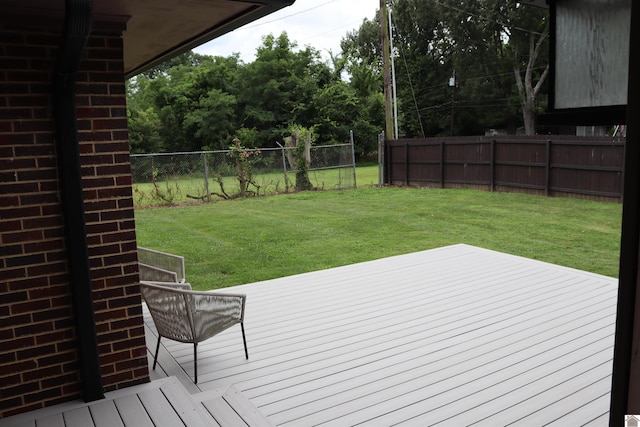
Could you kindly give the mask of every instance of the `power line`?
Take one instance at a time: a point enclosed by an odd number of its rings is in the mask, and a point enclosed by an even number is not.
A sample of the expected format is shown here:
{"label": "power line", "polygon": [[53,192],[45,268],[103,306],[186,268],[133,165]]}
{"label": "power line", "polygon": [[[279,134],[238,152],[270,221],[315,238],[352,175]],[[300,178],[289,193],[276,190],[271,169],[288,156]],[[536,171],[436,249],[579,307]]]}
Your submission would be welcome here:
{"label": "power line", "polygon": [[249,29],[258,27],[264,25],[279,21],[295,16],[306,13],[313,10],[326,6],[327,4],[334,3],[340,0],[329,0],[329,1],[313,7],[294,13],[284,16],[268,21],[260,22],[252,25],[241,27],[244,29]]}
{"label": "power line", "polygon": [[[456,78],[462,85],[466,82],[477,80],[488,79],[496,77],[502,77],[506,76],[513,75],[513,70],[508,72],[495,74],[486,75],[482,75],[465,78]],[[448,87],[448,82],[447,82],[434,85],[423,87],[415,93],[418,96],[436,92],[440,89]],[[547,67],[537,67],[532,70],[543,70]]]}
{"label": "power line", "polygon": [[506,24],[502,22],[485,17],[481,15],[476,14],[439,1],[437,0],[431,0],[435,3],[443,7],[451,9],[480,19],[489,22],[494,23],[506,28],[510,28],[514,30],[517,30],[538,35],[542,35],[542,33],[528,29],[523,28],[516,26]]}
{"label": "power line", "polygon": [[[426,137],[422,120],[419,109],[416,94],[412,82],[411,77],[405,55],[404,50],[401,45],[401,49],[400,49],[407,74],[407,77],[412,95],[417,114],[418,119],[423,137]],[[396,26],[397,29],[397,23]]]}

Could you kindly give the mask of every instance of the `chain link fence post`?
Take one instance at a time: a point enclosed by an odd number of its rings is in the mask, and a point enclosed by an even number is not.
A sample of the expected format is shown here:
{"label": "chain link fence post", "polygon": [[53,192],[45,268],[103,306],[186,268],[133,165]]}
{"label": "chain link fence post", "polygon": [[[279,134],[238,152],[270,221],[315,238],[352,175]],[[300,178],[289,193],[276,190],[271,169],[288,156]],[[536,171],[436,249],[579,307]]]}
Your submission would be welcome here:
{"label": "chain link fence post", "polygon": [[384,164],[385,160],[384,151],[384,133],[380,133],[378,136],[378,186],[383,188],[384,184]]}
{"label": "chain link fence post", "polygon": [[353,172],[353,188],[357,188],[356,173],[356,166],[355,151],[355,147],[354,134],[353,130],[350,130],[351,155],[352,160]]}
{"label": "chain link fence post", "polygon": [[204,169],[204,175],[205,195],[208,202],[212,201],[211,200],[211,197],[209,187],[209,172],[207,158],[207,153],[203,150],[202,154]]}

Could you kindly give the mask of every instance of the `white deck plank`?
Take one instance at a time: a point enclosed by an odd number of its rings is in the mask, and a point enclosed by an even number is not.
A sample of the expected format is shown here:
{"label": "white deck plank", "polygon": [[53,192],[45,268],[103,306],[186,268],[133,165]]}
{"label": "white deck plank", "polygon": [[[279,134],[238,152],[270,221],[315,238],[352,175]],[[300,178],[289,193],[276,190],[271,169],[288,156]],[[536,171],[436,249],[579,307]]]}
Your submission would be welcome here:
{"label": "white deck plank", "polygon": [[37,419],[36,422],[36,427],[65,427],[64,417],[62,413],[56,413]]}
{"label": "white deck plank", "polygon": [[137,396],[127,396],[114,399],[114,402],[122,419],[124,424],[127,426],[154,427],[154,424]]}
{"label": "white deck plank", "polygon": [[105,398],[97,401],[87,402],[76,400],[3,419],[0,423],[3,427],[31,427],[36,426],[59,427],[152,427],[164,425],[171,426],[187,425],[191,427],[212,425],[213,421],[201,406],[174,376],[106,393]]}
{"label": "white deck plank", "polygon": [[164,383],[160,389],[164,395],[168,403],[172,406],[173,410],[180,418],[184,424],[189,427],[209,425],[213,420],[189,394],[185,393],[185,390],[175,377],[171,377]]}
{"label": "white deck plank", "polygon": [[139,393],[138,396],[146,411],[156,427],[176,427],[185,425],[178,415],[175,412],[160,390],[154,389],[156,390],[150,390]]}
{"label": "white deck plank", "polygon": [[107,400],[105,401],[101,401],[91,405],[89,408],[95,427],[124,427],[124,424],[113,401],[111,400]]}
{"label": "white deck plank", "polygon": [[[535,421],[572,420],[570,424],[593,423],[607,418],[617,287],[615,279],[464,245],[448,247],[236,287],[221,292],[247,293],[245,326],[250,359],[245,361],[239,328],[232,328],[198,346],[199,400],[212,403],[216,391],[233,385],[276,425],[336,424],[341,426],[364,422],[382,426],[404,421],[409,425],[463,425],[488,420],[485,424],[528,417]],[[166,363],[172,363],[166,374],[182,369],[181,383],[193,369],[192,346],[163,340]],[[150,339],[154,330],[149,314],[145,314]]]}
{"label": "white deck plank", "polygon": [[233,386],[231,386],[224,394],[222,397],[240,416],[247,425],[251,427],[268,427],[273,425],[252,403]]}
{"label": "white deck plank", "polygon": [[27,419],[11,423],[11,427],[36,427],[36,420],[34,419],[30,419],[26,420]]}
{"label": "white deck plank", "polygon": [[66,427],[80,427],[93,426],[94,424],[91,414],[88,407],[84,407],[82,408],[78,408],[64,413],[63,416]]}
{"label": "white deck plank", "polygon": [[242,419],[228,404],[221,396],[203,402],[204,407],[208,410],[210,414],[218,425],[222,427],[242,427],[247,425]]}
{"label": "white deck plank", "polygon": [[198,394],[194,397],[198,399],[221,426],[229,426],[233,427],[237,426],[268,427],[273,425],[251,402],[248,398],[233,386],[227,388],[212,390]]}

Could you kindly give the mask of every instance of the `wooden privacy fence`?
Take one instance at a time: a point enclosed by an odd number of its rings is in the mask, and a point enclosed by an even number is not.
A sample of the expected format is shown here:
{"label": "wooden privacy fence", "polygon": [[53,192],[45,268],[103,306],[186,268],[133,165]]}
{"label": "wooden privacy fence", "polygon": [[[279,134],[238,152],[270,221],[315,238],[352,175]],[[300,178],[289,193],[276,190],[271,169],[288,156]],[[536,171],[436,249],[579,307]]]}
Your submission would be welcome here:
{"label": "wooden privacy fence", "polygon": [[448,188],[475,188],[493,191],[513,191],[551,196],[555,195],[578,196],[601,200],[622,201],[622,189],[625,139],[620,137],[528,136],[474,136],[470,137],[451,137],[385,141],[385,184],[395,185]]}

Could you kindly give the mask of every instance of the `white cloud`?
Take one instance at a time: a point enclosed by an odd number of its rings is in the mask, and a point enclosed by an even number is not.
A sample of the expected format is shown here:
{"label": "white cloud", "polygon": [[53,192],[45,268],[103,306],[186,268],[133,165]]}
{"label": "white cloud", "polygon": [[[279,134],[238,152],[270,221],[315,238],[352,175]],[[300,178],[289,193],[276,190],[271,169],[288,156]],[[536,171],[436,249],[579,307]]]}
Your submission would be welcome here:
{"label": "white cloud", "polygon": [[358,29],[365,18],[372,20],[380,4],[380,0],[297,0],[294,4],[203,45],[193,50],[197,53],[218,56],[228,56],[234,53],[239,53],[242,60],[246,62],[254,61],[256,49],[262,44],[262,37],[270,33],[277,36],[286,31],[290,40],[297,43],[299,48],[303,48],[308,45],[320,51],[325,59],[329,58],[328,52],[332,51],[335,55],[340,52],[340,42],[347,32]]}

